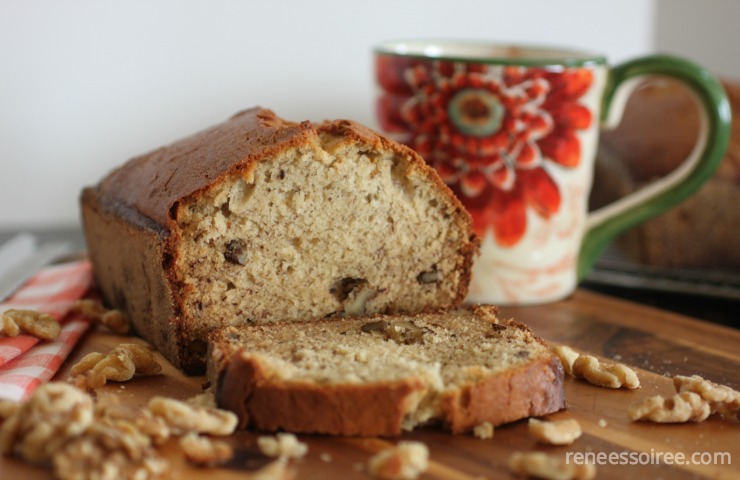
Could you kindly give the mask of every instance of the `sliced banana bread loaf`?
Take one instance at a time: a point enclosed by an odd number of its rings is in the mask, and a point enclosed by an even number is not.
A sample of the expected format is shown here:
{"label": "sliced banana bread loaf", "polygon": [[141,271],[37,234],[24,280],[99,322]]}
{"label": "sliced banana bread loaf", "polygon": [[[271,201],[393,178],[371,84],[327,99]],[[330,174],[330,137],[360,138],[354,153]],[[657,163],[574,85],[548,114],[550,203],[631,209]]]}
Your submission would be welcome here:
{"label": "sliced banana bread loaf", "polygon": [[230,327],[216,332],[211,336],[208,373],[219,405],[238,414],[241,426],[263,430],[365,436],[391,436],[421,424],[437,421],[456,433],[466,432],[485,422],[497,425],[527,417],[548,414],[564,407],[563,372],[560,362],[526,326],[512,321],[498,322],[495,307],[477,306],[436,313],[337,319],[303,323],[278,323],[267,326]]}
{"label": "sliced banana bread loaf", "polygon": [[137,331],[155,345],[170,361],[191,372],[204,367],[206,333],[213,328],[241,324],[383,312],[417,312],[423,309],[460,304],[467,292],[472,257],[477,248],[468,214],[431,168],[413,151],[350,121],[327,122],[315,127],[309,122],[286,122],[267,110],[253,109],[240,113],[224,123],[130,161],[82,193],[82,210],[87,241],[96,279],[106,301],[129,314]]}

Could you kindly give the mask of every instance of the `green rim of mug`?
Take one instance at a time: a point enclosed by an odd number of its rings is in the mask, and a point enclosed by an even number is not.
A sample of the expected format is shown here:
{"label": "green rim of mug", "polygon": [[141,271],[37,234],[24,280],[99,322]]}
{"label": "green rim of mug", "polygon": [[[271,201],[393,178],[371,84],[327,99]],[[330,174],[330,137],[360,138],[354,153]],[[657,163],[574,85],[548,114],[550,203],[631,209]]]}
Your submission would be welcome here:
{"label": "green rim of mug", "polygon": [[[426,60],[439,60],[455,62],[468,62],[484,64],[505,65],[539,66],[541,67],[554,66],[577,67],[607,65],[607,60],[605,56],[571,49],[537,45],[533,44],[511,44],[472,40],[432,39],[415,39],[411,40],[399,40],[383,42],[373,48],[374,54]],[[514,58],[503,56],[483,56],[447,54],[428,54],[405,51],[401,46],[412,43],[425,46],[422,48],[433,47],[464,48],[488,48],[516,50],[529,52],[526,57]]]}

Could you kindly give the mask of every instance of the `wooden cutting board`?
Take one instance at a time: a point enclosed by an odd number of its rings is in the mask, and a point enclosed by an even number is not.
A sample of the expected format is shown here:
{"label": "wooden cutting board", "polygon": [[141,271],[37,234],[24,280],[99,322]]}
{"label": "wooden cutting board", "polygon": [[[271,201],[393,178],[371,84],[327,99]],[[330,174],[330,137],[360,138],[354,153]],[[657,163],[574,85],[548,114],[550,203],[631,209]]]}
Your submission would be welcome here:
{"label": "wooden cutting board", "polygon": [[[656,394],[673,395],[672,381],[665,376],[699,374],[708,379],[740,389],[740,331],[727,328],[647,307],[584,291],[579,291],[568,300],[544,306],[505,308],[501,310],[501,318],[512,317],[529,324],[540,337],[636,367],[643,387],[634,391],[608,390],[570,379],[566,380],[567,409],[548,418],[577,418],[585,434],[571,446],[558,447],[538,445],[530,438],[524,421],[497,428],[493,439],[482,440],[466,435],[454,436],[434,428],[423,429],[403,435],[402,439],[423,441],[431,451],[431,465],[421,479],[470,480],[484,478],[510,478],[506,463],[511,452],[537,450],[564,457],[567,452],[601,452],[605,462],[611,452],[618,463],[597,465],[597,478],[659,478],[674,479],[707,478],[740,479],[740,423],[725,422],[712,418],[700,424],[662,425],[630,422],[625,411],[632,401]],[[309,444],[309,453],[303,461],[293,464],[299,479],[369,479],[366,471],[358,471],[372,454],[395,443],[397,439],[357,438],[350,439],[303,435],[299,438]],[[98,395],[113,395],[128,403],[143,404],[153,395],[186,398],[200,391],[205,378],[185,376],[166,364],[162,375],[104,387]],[[185,480],[203,478],[222,480],[247,477],[247,458],[253,454],[257,434],[241,433],[229,438],[238,455],[225,469],[196,469],[185,464],[175,442],[166,445],[162,451],[172,465],[171,476]],[[91,351],[108,351],[119,343],[131,339],[95,332],[86,337],[57,376],[66,379],[70,365]],[[5,458],[0,460],[0,479],[43,479],[51,477],[48,471]],[[652,451],[653,457],[669,452],[683,454],[689,460],[694,453],[700,455],[693,464],[629,464],[633,460],[648,460]],[[723,465],[711,457],[720,452],[726,452]]]}

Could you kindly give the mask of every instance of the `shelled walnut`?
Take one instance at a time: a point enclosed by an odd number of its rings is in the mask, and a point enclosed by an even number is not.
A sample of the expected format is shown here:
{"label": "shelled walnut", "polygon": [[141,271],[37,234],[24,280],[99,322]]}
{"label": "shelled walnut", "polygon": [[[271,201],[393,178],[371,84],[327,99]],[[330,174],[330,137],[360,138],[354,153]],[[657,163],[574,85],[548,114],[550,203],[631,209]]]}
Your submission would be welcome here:
{"label": "shelled walnut", "polygon": [[290,433],[279,433],[275,436],[262,436],[257,439],[258,447],[262,453],[270,457],[302,458],[308,453],[308,446],[304,443],[299,441],[297,437]]}
{"label": "shelled walnut", "polygon": [[212,408],[194,406],[182,401],[159,396],[155,396],[150,399],[147,405],[154,415],[162,418],[167,424],[173,433],[177,435],[192,432],[214,435],[229,435],[234,432],[237,425],[237,417],[233,412]]}
{"label": "shelled walnut", "polygon": [[684,376],[677,376],[673,378],[675,388],[678,393],[689,392],[694,392],[703,398],[709,405],[712,413],[716,413],[722,416],[723,418],[737,421],[740,420],[740,392],[737,391],[725,385],[718,384],[705,379],[698,375],[694,375],[690,377]]}
{"label": "shelled walnut", "polygon": [[55,476],[63,480],[73,480],[90,478],[109,479],[135,478],[140,479],[156,479],[163,475],[167,469],[167,463],[151,446],[149,439],[130,424],[120,423],[114,426],[98,423],[94,423],[85,434],[71,440],[53,455],[53,464]]}
{"label": "shelled walnut", "polygon": [[82,358],[71,370],[73,383],[81,388],[94,389],[102,387],[109,380],[121,382],[129,380],[136,374],[143,375],[154,375],[161,372],[161,367],[151,349],[135,344],[120,344],[107,354],[96,352],[91,353]]}
{"label": "shelled walnut", "polygon": [[154,415],[149,409],[120,403],[109,400],[106,403],[98,402],[96,406],[96,416],[102,424],[115,425],[121,423],[127,423],[136,427],[140,432],[148,437],[154,445],[162,445],[170,438],[171,434],[169,427],[162,418]]}
{"label": "shelled walnut", "polygon": [[230,460],[233,456],[233,451],[230,445],[225,442],[211,439],[192,432],[181,437],[179,444],[188,460],[197,465],[210,467],[220,465]]}
{"label": "shelled walnut", "polygon": [[412,480],[417,478],[428,469],[429,451],[426,445],[420,442],[414,441],[401,441],[394,447],[383,450],[379,452],[370,459],[368,463],[368,471],[376,478],[383,480]]}
{"label": "shelled walnut", "polygon": [[704,420],[711,414],[710,404],[699,395],[693,392],[682,392],[668,398],[659,395],[646,398],[641,401],[632,404],[629,408],[628,412],[629,416],[632,421],[643,420],[647,420],[658,423],[669,423],[700,422]]}
{"label": "shelled walnut", "polygon": [[563,367],[565,375],[573,375],[573,364],[580,354],[568,346],[562,345],[550,346],[551,351],[558,357]]}
{"label": "shelled walnut", "polygon": [[[88,393],[68,383],[54,382],[40,385],[26,402],[6,409],[8,417],[0,426],[0,454],[17,457],[30,463],[53,468],[55,477],[65,480],[134,478],[140,480],[151,480],[169,477],[168,464],[158,450],[171,436],[181,436],[179,445],[190,462],[204,468],[222,464],[233,456],[232,448],[225,442],[197,435],[203,433],[215,435],[227,435],[232,433],[237,423],[236,417],[233,413],[212,408],[192,405],[172,398],[155,397],[145,406],[121,404],[119,397],[108,395],[97,400]],[[250,479],[266,479],[289,478],[290,470],[287,458],[280,458],[251,473]],[[199,404],[207,397],[199,397]]]}
{"label": "shelled walnut", "polygon": [[18,408],[16,412],[5,420],[0,428],[0,454],[6,455],[14,454],[32,463],[47,462],[70,438],[84,433],[93,422],[93,399],[86,393],[73,386],[62,383],[48,383],[38,387],[28,401]]}
{"label": "shelled walnut", "polygon": [[0,313],[0,335],[11,336],[16,336],[22,333],[36,337],[43,340],[49,340],[56,339],[61,332],[61,326],[53,317],[45,313],[31,310],[11,309],[4,312]]}
{"label": "shelled walnut", "polygon": [[128,334],[130,330],[130,323],[128,317],[122,312],[118,310],[105,308],[100,302],[90,299],[80,299],[75,302],[72,307],[72,311],[80,314],[93,323],[100,324],[106,327],[115,334],[122,335]]}
{"label": "shelled walnut", "polygon": [[581,354],[574,362],[572,367],[573,375],[577,378],[582,378],[595,385],[607,388],[623,388],[634,389],[640,386],[639,378],[635,371],[624,365],[620,364],[614,364],[602,362],[594,356]]}
{"label": "shelled walnut", "polygon": [[552,421],[542,421],[534,418],[530,418],[528,424],[528,430],[531,436],[541,443],[556,445],[570,445],[581,436],[582,432],[580,425],[575,419],[568,419]]}

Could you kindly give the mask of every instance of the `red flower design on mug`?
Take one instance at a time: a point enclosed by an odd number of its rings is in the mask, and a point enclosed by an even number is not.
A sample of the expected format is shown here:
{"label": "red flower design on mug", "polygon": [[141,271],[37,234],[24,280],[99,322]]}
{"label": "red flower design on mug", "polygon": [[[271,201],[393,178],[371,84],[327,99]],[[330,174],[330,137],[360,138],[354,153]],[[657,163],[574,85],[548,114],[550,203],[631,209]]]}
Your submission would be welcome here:
{"label": "red flower design on mug", "polygon": [[575,132],[590,127],[592,113],[578,101],[589,89],[594,78],[588,68],[568,68],[560,71],[512,66],[477,65],[439,61],[424,61],[405,58],[380,56],[376,67],[383,92],[377,104],[382,128],[416,150],[435,168],[472,214],[476,232],[481,236],[491,227],[498,243],[505,246],[515,246],[526,232],[526,212],[528,207],[545,219],[559,211],[561,200],[559,188],[548,172],[550,168],[579,166],[582,146]]}

